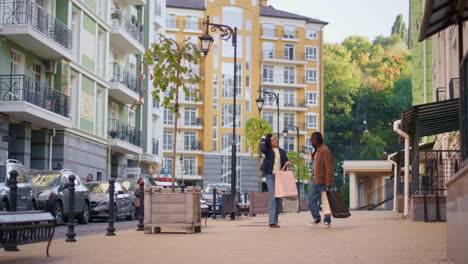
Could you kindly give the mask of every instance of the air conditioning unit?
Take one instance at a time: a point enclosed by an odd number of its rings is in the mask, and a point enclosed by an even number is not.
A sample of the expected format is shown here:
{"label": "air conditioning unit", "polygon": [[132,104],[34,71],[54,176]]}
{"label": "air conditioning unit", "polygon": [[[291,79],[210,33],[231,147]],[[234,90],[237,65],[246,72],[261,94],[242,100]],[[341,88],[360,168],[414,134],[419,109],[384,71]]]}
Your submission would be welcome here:
{"label": "air conditioning unit", "polygon": [[46,63],[46,71],[47,73],[56,74],[57,72],[57,61],[55,60],[48,60]]}

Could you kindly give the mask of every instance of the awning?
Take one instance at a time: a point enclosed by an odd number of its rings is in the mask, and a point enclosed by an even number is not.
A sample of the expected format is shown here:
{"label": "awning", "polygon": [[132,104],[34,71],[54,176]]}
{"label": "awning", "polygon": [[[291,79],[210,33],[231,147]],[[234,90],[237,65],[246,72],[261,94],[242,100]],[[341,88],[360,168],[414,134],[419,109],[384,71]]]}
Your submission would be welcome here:
{"label": "awning", "polygon": [[[406,111],[402,112],[402,130],[412,137],[416,133],[418,133],[418,138],[423,137],[460,130],[460,102],[459,97],[455,99],[449,100],[413,106],[412,108]],[[400,138],[400,141],[403,142],[404,138]]]}
{"label": "awning", "polygon": [[454,24],[458,24],[458,19],[461,17],[463,21],[468,20],[468,5],[466,0],[426,0],[425,8],[419,36],[419,41],[422,41],[427,38],[437,33]]}

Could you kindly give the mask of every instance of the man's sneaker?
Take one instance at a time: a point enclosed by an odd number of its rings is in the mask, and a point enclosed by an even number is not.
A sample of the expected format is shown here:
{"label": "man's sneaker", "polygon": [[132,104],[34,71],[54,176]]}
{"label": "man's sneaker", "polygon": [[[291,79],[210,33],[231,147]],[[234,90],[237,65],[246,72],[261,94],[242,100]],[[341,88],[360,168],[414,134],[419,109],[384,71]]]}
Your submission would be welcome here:
{"label": "man's sneaker", "polygon": [[324,222],[323,224],[323,228],[330,228],[331,224],[330,223]]}
{"label": "man's sneaker", "polygon": [[314,226],[318,225],[321,221],[322,220],[318,220],[316,218],[313,222],[309,223],[310,226]]}

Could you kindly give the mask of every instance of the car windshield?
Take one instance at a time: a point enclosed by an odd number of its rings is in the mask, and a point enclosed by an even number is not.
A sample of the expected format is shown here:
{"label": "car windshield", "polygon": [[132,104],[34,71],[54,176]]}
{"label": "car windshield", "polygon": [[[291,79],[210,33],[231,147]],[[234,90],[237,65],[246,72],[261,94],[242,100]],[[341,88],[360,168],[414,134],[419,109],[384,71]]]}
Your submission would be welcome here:
{"label": "car windshield", "polygon": [[60,173],[38,173],[40,174],[31,175],[33,176],[31,181],[35,187],[54,187],[60,185],[61,175]]}
{"label": "car windshield", "polygon": [[91,193],[102,193],[100,194],[108,193],[109,183],[104,182],[102,183],[95,183],[89,184],[91,183],[85,184],[88,189],[89,189]]}
{"label": "car windshield", "polygon": [[1,183],[5,182],[6,178],[6,166],[4,165],[0,165],[0,183]]}
{"label": "car windshield", "polygon": [[123,181],[122,180],[121,185],[129,191],[134,191],[135,185],[136,185],[136,181],[135,181],[125,180],[127,181]]}

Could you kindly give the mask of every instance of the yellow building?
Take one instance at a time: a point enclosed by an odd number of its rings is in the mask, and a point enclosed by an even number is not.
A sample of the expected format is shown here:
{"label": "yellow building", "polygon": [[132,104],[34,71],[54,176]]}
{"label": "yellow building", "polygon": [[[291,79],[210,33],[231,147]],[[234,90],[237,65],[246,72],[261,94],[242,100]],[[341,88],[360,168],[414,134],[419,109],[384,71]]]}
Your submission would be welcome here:
{"label": "yellow building", "polygon": [[[299,147],[309,146],[308,137],[315,131],[323,131],[323,28],[327,23],[322,21],[282,11],[267,5],[267,1],[245,0],[167,0],[166,21],[165,20],[166,36],[181,42],[188,39],[198,44],[198,38],[204,31],[203,22],[208,15],[212,23],[225,24],[238,29],[238,49],[237,62],[238,72],[236,134],[238,145],[237,166],[238,184],[237,188],[241,192],[259,189],[258,161],[250,161],[243,134],[245,123],[249,118],[261,116],[271,124],[276,134],[278,120],[275,102],[265,97],[265,106],[260,114],[255,101],[259,96],[259,88],[279,94],[280,113],[279,122],[279,134],[289,124],[299,127]],[[200,85],[202,103],[195,103],[193,98],[182,98],[180,125],[177,134],[177,152],[183,156],[176,161],[176,177],[188,185],[230,182],[230,174],[233,102],[233,59],[234,51],[231,41],[222,41],[218,33],[212,33],[215,41],[208,55],[202,59],[201,71],[203,76],[203,81]],[[163,147],[165,158],[165,167],[172,167],[173,117],[168,109],[164,113],[164,126]],[[296,131],[290,130],[288,135],[280,138],[280,145],[287,150],[298,150]]]}

